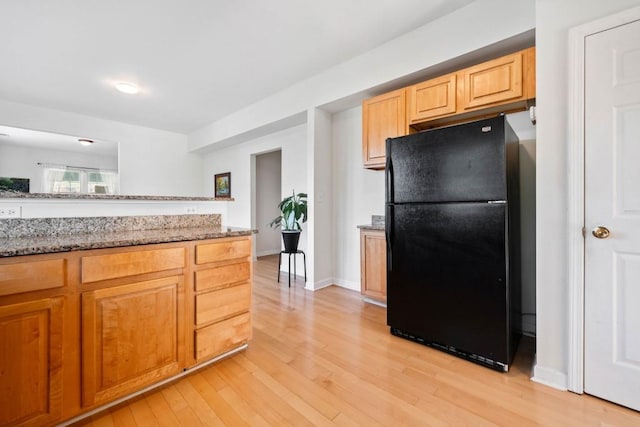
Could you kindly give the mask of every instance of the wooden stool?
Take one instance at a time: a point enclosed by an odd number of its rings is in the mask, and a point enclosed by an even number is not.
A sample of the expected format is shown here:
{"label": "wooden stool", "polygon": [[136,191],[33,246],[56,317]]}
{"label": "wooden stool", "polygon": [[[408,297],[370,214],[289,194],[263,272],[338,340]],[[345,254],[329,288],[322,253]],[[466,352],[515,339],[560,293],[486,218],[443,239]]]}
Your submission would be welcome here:
{"label": "wooden stool", "polygon": [[[304,275],[305,284],[307,279],[306,272],[306,255],[303,251],[299,250],[295,252],[288,252],[284,250],[280,252],[279,257],[278,278],[278,282],[280,282],[280,269],[282,254],[289,254],[288,282],[289,289],[291,285],[291,255],[301,254],[303,255]],[[294,280],[296,275],[296,268],[295,255],[294,258]]]}

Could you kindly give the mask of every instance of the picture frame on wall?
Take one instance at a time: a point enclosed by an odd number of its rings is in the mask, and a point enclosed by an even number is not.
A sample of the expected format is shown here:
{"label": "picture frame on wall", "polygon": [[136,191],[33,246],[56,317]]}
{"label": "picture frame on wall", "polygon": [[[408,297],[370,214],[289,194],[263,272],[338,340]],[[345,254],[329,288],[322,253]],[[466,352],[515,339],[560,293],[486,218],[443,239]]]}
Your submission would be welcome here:
{"label": "picture frame on wall", "polygon": [[230,172],[225,172],[227,173],[216,174],[214,178],[215,186],[215,197],[226,198],[231,198],[231,183]]}

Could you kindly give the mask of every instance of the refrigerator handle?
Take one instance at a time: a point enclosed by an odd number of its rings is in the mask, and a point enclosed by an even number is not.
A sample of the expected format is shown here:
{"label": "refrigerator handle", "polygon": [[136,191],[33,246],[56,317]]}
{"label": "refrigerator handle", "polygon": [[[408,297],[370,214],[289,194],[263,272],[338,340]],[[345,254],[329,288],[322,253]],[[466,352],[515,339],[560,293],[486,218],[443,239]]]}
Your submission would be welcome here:
{"label": "refrigerator handle", "polygon": [[387,270],[388,272],[392,271],[392,258],[393,236],[394,206],[388,204],[386,205],[385,220],[385,226],[386,246],[387,250],[386,252]]}
{"label": "refrigerator handle", "polygon": [[394,203],[393,196],[394,198],[393,185],[393,167],[390,155],[387,154],[386,160],[385,171],[386,178],[385,182],[386,188],[386,203]]}

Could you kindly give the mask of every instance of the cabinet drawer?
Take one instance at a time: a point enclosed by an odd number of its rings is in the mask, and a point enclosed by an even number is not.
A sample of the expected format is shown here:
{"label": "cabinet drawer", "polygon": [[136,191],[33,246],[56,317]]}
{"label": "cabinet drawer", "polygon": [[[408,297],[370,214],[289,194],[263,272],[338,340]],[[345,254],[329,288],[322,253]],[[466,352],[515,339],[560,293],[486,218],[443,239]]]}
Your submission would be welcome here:
{"label": "cabinet drawer", "polygon": [[200,291],[213,289],[237,282],[248,281],[250,278],[250,262],[243,262],[241,263],[228,265],[216,268],[198,271],[195,274],[195,290]]}
{"label": "cabinet drawer", "polygon": [[198,361],[218,355],[237,347],[251,338],[252,333],[250,312],[242,314],[201,329],[195,332],[195,356]]}
{"label": "cabinet drawer", "polygon": [[62,287],[65,285],[65,281],[66,259],[55,259],[51,260],[24,262],[13,264],[0,265],[0,296],[53,288]]}
{"label": "cabinet drawer", "polygon": [[168,249],[161,249],[91,256],[82,257],[82,282],[85,283],[161,271],[185,267],[185,248],[170,248]]}
{"label": "cabinet drawer", "polygon": [[245,257],[251,256],[251,239],[242,239],[240,240],[236,240],[197,245],[196,248],[196,264],[201,264]]}
{"label": "cabinet drawer", "polygon": [[196,296],[196,325],[198,326],[213,322],[230,316],[244,312],[249,311],[251,303],[251,287],[249,283],[239,285],[226,288]]}

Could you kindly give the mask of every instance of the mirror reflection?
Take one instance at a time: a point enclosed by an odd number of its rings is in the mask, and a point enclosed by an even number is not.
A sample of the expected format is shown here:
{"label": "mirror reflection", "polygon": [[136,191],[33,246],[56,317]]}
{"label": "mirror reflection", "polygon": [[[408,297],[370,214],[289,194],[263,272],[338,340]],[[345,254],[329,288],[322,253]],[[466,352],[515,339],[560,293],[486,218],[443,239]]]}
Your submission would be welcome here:
{"label": "mirror reflection", "polygon": [[116,142],[30,130],[0,125],[0,191],[7,190],[35,193],[96,194],[119,194],[118,158],[118,146]]}

